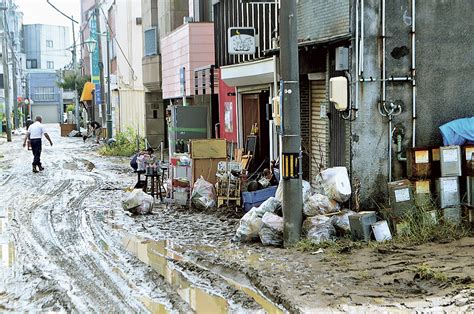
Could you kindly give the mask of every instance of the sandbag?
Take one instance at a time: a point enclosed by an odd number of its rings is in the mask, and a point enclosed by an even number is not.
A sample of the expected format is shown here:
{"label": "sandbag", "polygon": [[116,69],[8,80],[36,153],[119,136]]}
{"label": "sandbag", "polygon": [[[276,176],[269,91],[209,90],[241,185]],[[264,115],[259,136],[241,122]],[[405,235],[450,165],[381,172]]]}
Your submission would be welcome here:
{"label": "sandbag", "polygon": [[319,194],[314,194],[308,198],[308,199],[304,204],[303,209],[303,213],[307,216],[313,216],[332,213],[336,212],[340,210],[340,206],[335,200],[330,200],[327,196]]}
{"label": "sandbag", "polygon": [[259,238],[259,232],[262,226],[262,218],[258,216],[257,211],[256,213],[256,208],[252,208],[241,218],[240,223],[235,235],[234,240],[244,242],[248,242],[256,240]]}
{"label": "sandbag", "polygon": [[214,192],[214,188],[212,184],[204,180],[205,179],[201,176],[194,184],[192,193],[191,198],[192,203],[196,208],[201,209],[208,209],[214,207],[216,203],[216,197]]}
{"label": "sandbag", "polygon": [[322,182],[326,196],[335,201],[342,203],[346,202],[351,196],[351,187],[346,167],[333,167],[322,171],[321,174]]}
{"label": "sandbag", "polygon": [[263,245],[267,246],[271,245],[272,246],[282,246],[283,242],[283,218],[269,212],[266,212],[262,219],[262,226],[259,232],[259,236],[261,241]]}

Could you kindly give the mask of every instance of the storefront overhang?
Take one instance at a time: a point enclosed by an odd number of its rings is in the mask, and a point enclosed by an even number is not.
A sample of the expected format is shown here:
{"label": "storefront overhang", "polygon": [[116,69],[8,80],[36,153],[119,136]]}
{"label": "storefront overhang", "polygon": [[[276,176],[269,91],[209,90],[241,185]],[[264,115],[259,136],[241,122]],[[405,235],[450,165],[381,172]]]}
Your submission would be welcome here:
{"label": "storefront overhang", "polygon": [[92,92],[95,88],[95,85],[91,82],[86,82],[83,89],[81,96],[80,101],[92,101],[93,97],[92,96]]}
{"label": "storefront overhang", "polygon": [[229,86],[235,87],[242,86],[257,85],[273,83],[275,78],[276,57],[250,62],[221,67],[221,79]]}

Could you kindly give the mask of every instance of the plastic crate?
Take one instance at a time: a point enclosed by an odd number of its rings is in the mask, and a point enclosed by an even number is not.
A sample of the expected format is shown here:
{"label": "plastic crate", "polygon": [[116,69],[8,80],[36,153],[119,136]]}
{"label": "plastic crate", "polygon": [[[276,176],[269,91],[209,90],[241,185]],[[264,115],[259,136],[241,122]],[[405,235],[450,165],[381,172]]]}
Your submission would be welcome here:
{"label": "plastic crate", "polygon": [[272,186],[267,188],[260,190],[252,192],[242,192],[243,205],[245,212],[249,211],[252,207],[257,207],[263,203],[266,200],[271,197],[274,197],[277,189],[277,186]]}

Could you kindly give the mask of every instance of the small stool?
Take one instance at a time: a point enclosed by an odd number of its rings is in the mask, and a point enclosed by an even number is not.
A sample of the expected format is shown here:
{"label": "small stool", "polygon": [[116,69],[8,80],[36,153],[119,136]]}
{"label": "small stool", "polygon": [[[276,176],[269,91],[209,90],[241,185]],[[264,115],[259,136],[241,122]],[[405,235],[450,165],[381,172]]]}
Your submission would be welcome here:
{"label": "small stool", "polygon": [[155,179],[157,183],[157,194],[159,195],[160,199],[160,201],[163,201],[162,196],[162,183],[161,178],[160,180],[161,175],[157,173],[153,173],[155,174],[145,174],[145,182],[144,189],[146,190],[148,186],[148,180],[151,180],[151,191],[150,195],[153,197],[155,197]]}

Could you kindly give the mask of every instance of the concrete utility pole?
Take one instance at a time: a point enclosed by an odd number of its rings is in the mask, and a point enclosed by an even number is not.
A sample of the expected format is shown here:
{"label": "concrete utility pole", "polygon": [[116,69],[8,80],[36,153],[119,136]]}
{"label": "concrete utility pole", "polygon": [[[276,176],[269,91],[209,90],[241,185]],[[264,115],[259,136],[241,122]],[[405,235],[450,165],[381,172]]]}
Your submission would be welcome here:
{"label": "concrete utility pole", "polygon": [[280,19],[280,60],[281,88],[280,92],[283,98],[282,109],[283,120],[282,137],[282,159],[280,166],[282,175],[283,199],[282,205],[284,222],[284,246],[287,247],[295,244],[300,239],[302,220],[303,217],[302,212],[303,203],[302,196],[302,181],[300,152],[301,148],[300,123],[299,82],[299,68],[297,34],[296,0],[281,0]]}
{"label": "concrete utility pole", "polygon": [[0,9],[0,29],[2,36],[2,56],[3,70],[4,92],[5,105],[6,127],[7,141],[10,142],[12,141],[11,134],[11,126],[10,117],[11,113],[10,100],[10,90],[9,92],[10,86],[9,74],[8,55],[8,39],[7,35],[5,31],[5,15],[6,5],[5,1],[2,1],[2,5]]}
{"label": "concrete utility pole", "polygon": [[101,27],[100,22],[99,6],[99,2],[96,2],[95,11],[96,23],[96,27],[98,44],[98,48],[99,60],[101,60],[99,63],[100,76],[101,98],[101,104],[102,119],[101,124],[105,126],[106,120],[106,111],[104,99],[105,99],[104,78],[104,63],[101,61],[103,60],[102,53]]}

